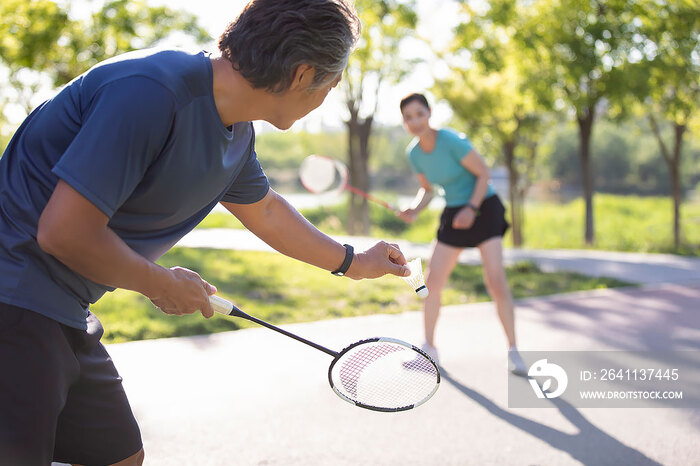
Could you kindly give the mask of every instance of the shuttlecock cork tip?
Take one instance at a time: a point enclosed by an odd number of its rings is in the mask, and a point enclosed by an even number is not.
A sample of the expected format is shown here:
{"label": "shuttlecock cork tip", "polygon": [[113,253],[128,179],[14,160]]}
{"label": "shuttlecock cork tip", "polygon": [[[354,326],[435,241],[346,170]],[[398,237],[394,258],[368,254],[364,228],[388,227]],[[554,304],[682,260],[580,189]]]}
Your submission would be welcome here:
{"label": "shuttlecock cork tip", "polygon": [[411,272],[409,276],[405,277],[401,277],[414,289],[416,293],[420,298],[424,299],[428,296],[429,292],[425,284],[423,275],[422,270],[420,258],[417,258],[407,263],[407,265]]}

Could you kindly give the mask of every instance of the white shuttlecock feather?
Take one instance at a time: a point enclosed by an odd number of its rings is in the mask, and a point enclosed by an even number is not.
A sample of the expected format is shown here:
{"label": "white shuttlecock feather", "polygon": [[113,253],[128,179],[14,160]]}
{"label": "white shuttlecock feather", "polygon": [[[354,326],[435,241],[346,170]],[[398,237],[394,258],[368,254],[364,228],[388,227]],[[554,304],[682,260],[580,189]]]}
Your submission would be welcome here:
{"label": "white shuttlecock feather", "polygon": [[401,278],[412,287],[420,298],[425,299],[429,295],[429,291],[425,285],[425,282],[420,258],[417,258],[407,263],[408,268],[411,272],[410,276],[402,277]]}

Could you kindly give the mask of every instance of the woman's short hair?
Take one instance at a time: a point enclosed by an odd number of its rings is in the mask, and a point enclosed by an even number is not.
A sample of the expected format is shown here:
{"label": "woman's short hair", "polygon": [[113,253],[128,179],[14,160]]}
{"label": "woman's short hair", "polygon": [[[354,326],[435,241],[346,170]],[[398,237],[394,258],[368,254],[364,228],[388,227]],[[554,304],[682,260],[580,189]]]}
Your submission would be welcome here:
{"label": "woman's short hair", "polygon": [[249,81],[254,88],[262,88],[274,92],[282,92],[290,87],[297,66],[304,64],[314,67],[315,71],[312,85],[315,89],[342,72],[347,65],[349,56],[359,37],[360,23],[353,6],[348,0],[251,0],[235,21],[231,22],[218,40],[218,47],[224,57],[232,63],[233,68]]}
{"label": "woman's short hair", "polygon": [[400,110],[403,111],[404,107],[410,103],[415,101],[420,103],[425,106],[429,111],[430,109],[429,103],[426,98],[423,94],[413,93],[403,98],[400,102]]}

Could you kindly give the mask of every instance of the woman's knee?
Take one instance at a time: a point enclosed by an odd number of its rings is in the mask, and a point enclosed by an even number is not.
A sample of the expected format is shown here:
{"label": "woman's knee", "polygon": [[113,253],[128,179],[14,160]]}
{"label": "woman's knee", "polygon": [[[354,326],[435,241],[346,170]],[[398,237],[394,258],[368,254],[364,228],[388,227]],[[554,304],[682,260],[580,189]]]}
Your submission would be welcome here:
{"label": "woman's knee", "polygon": [[446,284],[449,277],[449,273],[446,277],[443,271],[439,270],[434,271],[428,268],[426,279],[426,285],[432,295],[434,293],[439,294]]}
{"label": "woman's knee", "polygon": [[486,276],[485,279],[485,284],[488,292],[492,299],[497,300],[506,299],[510,297],[510,292],[507,281],[504,276]]}

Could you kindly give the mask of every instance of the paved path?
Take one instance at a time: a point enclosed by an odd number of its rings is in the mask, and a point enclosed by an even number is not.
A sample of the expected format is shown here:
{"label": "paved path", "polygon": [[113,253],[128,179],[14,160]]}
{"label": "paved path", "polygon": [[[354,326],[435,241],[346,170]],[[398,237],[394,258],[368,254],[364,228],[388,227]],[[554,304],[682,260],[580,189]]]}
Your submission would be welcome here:
{"label": "paved path", "polygon": [[[330,357],[262,328],[195,337],[133,342],[108,347],[124,378],[125,386],[143,431],[148,465],[417,465],[686,465],[699,464],[700,410],[678,409],[577,409],[565,403],[554,403],[550,409],[508,409],[504,341],[491,304],[445,307],[437,336],[442,355],[443,383],[433,399],[413,411],[395,414],[377,413],[356,408],[338,399],[327,385],[326,372]],[[700,283],[693,285],[667,285],[619,290],[601,290],[519,302],[518,321],[523,350],[700,350]],[[371,335],[385,335],[420,342],[421,314],[415,312],[289,325],[284,327],[334,349]]]}
{"label": "paved path", "polygon": [[[690,283],[700,281],[700,258],[691,258],[662,254],[624,253],[620,252],[589,250],[549,250],[505,249],[504,260],[508,264],[526,260],[533,261],[543,270],[549,272],[560,270],[576,272],[592,276],[605,276],[615,278],[632,283],[647,284],[670,283]],[[247,250],[273,250],[247,230],[223,229],[196,229],[186,236],[177,244],[181,246]],[[430,258],[431,248],[430,244],[418,244],[405,241],[396,241],[406,256]],[[362,250],[376,243],[376,238],[337,236],[337,240],[344,243],[351,243]],[[463,251],[459,262],[476,264],[481,262],[477,250],[472,249]]]}

